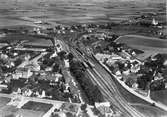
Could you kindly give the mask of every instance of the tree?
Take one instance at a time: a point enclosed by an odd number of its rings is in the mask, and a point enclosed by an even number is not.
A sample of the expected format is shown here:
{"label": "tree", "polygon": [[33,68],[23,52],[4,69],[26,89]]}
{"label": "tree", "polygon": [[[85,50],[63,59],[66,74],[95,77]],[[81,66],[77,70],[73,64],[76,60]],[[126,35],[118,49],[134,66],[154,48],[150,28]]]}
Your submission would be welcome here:
{"label": "tree", "polygon": [[45,59],[43,62],[44,65],[51,67],[53,64],[54,63],[54,59]]}
{"label": "tree", "polygon": [[95,105],[93,109],[92,107],[93,114],[98,116],[99,117],[104,117],[101,113],[96,107]]}
{"label": "tree", "polygon": [[58,53],[59,56],[62,61],[66,56],[66,52],[64,51],[62,51]]}
{"label": "tree", "polygon": [[94,86],[93,90],[92,94],[93,92],[94,101],[96,102],[100,102],[104,101],[103,98],[103,97],[98,87],[96,86]]}
{"label": "tree", "polygon": [[51,116],[52,117],[61,117],[56,113],[52,113]]}
{"label": "tree", "polygon": [[70,62],[70,70],[72,73],[78,71],[76,72],[81,72],[81,73],[85,71],[86,70],[82,63],[83,62],[73,60],[71,61]]}
{"label": "tree", "polygon": [[66,117],[74,117],[74,115],[72,113],[68,112],[66,112]]}
{"label": "tree", "polygon": [[103,100],[103,99],[100,91],[97,86],[95,86],[91,80],[85,75],[85,70],[86,70],[82,63],[82,62],[74,60],[73,59],[70,63],[70,70],[73,75],[76,79],[77,81],[80,85],[89,101],[88,103],[92,105],[97,101],[98,102],[104,101]]}
{"label": "tree", "polygon": [[71,53],[69,53],[67,57],[69,60],[70,61],[72,61],[74,57],[75,56]]}
{"label": "tree", "polygon": [[113,34],[112,37],[112,41],[116,40],[119,36],[115,34]]}
{"label": "tree", "polygon": [[95,48],[96,52],[99,53],[103,53],[102,47],[99,45],[98,44]]}
{"label": "tree", "polygon": [[142,76],[141,77],[137,79],[137,83],[139,84],[139,88],[142,88],[140,89],[145,90],[147,86],[148,82],[147,79],[148,78],[144,75]]}
{"label": "tree", "polygon": [[21,64],[23,60],[20,58],[19,58],[14,62],[15,64],[15,66],[17,66]]}
{"label": "tree", "polygon": [[52,73],[53,72],[59,72],[60,68],[60,65],[57,63],[55,63],[53,67]]}
{"label": "tree", "polygon": [[164,90],[165,88],[165,83],[161,80],[157,80],[153,82],[150,84],[150,90],[153,91],[160,90]]}

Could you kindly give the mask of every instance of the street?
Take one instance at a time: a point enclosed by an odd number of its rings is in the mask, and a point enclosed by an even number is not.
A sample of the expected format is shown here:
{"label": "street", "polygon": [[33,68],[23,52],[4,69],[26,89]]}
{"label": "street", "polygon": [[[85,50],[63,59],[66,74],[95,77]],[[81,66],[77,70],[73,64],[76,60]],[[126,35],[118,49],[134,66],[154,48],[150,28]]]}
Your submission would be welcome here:
{"label": "street", "polygon": [[97,60],[96,60],[90,56],[86,55],[86,53],[83,54],[86,56],[81,55],[78,51],[71,46],[69,45],[70,46],[70,50],[77,58],[77,59],[82,61],[83,63],[85,60],[85,59],[90,61],[95,65],[94,68],[87,67],[86,73],[92,81],[96,84],[107,101],[111,102],[115,106],[121,110],[121,112],[123,112],[125,116],[130,117],[145,117],[142,114],[137,111],[131,106],[128,103],[122,96],[119,92],[116,85],[114,83],[111,77],[113,77],[99,64]]}

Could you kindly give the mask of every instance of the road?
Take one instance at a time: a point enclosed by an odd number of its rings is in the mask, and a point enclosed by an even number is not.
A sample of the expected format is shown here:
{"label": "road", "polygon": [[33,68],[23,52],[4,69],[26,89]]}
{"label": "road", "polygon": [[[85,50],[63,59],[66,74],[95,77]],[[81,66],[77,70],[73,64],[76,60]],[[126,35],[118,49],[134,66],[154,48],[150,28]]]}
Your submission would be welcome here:
{"label": "road", "polygon": [[[93,58],[86,53],[84,54],[85,56],[82,55],[74,48],[75,46],[76,45],[71,42],[65,41],[61,39],[61,41],[64,42],[60,44],[63,45],[65,47],[69,46],[70,51],[76,56],[79,60],[84,61],[85,59],[90,61],[96,66],[93,69],[89,67],[90,68],[87,68],[86,72],[89,77],[99,88],[101,92],[104,96],[105,100],[110,102],[118,108],[123,113],[125,117],[145,117],[142,114],[137,111],[131,106],[128,103],[122,96],[119,92],[116,85],[115,85],[113,80],[112,79],[113,76],[112,76],[100,65],[98,61]],[[56,38],[52,38],[53,40]]]}
{"label": "road", "polygon": [[72,45],[68,43],[65,44],[68,44],[70,48],[70,50],[77,58],[79,60],[83,61],[88,60],[92,62],[95,66],[96,67],[92,68],[88,67],[86,71],[86,73],[93,82],[97,85],[105,99],[105,100],[110,102],[115,106],[123,113],[125,117],[144,117],[144,115],[143,115],[136,110],[131,106],[128,103],[122,96],[119,92],[116,85],[114,83],[111,77],[112,77],[98,62],[98,61],[93,58],[89,56],[84,53],[85,56],[81,55],[74,47],[76,45]]}
{"label": "road", "polygon": [[[68,68],[65,67],[65,64],[63,60],[62,64],[62,68],[61,66],[63,76],[64,76],[66,81],[65,82],[71,87],[71,91],[75,96],[79,97],[79,99],[81,103],[85,103],[87,99],[86,100],[86,96],[81,92],[83,92],[81,88],[80,87],[79,83],[77,83],[75,78],[72,76],[71,75],[71,74]],[[65,52],[70,52],[69,46],[66,44],[65,44],[60,40],[58,40],[55,36],[54,40],[54,44],[57,45],[57,44],[61,45],[62,50],[67,51]]]}
{"label": "road", "polygon": [[41,53],[31,60],[25,61],[18,66],[17,68],[23,68],[27,65],[31,63],[37,63],[38,60],[43,56],[47,54],[46,52],[42,53]]}
{"label": "road", "polygon": [[[20,108],[26,103],[29,101],[39,102],[41,103],[50,104],[54,105],[48,110],[50,111],[48,111],[41,117],[49,117],[54,110],[61,107],[63,103],[67,103],[69,102],[60,101],[45,99],[33,97],[27,97],[20,95],[16,94],[18,95],[10,94],[4,94],[0,93],[0,97],[4,97],[11,98],[11,102],[10,102],[6,105],[14,105],[16,104],[18,108]],[[79,106],[81,105],[77,103],[73,103],[74,105]]]}

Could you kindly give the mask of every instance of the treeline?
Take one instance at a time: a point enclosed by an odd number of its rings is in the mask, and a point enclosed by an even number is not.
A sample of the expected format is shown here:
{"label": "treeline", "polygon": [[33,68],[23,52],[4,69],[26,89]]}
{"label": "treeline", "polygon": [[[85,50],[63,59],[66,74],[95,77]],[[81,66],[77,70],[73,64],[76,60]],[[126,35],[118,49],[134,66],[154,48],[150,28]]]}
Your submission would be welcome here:
{"label": "treeline", "polygon": [[103,97],[100,91],[96,85],[94,85],[92,81],[87,77],[86,77],[85,73],[86,69],[83,64],[82,62],[75,60],[71,60],[70,63],[70,71],[74,77],[75,77],[77,81],[80,85],[85,94],[88,99],[89,103],[88,101],[88,104],[93,105],[94,105],[95,102],[101,102],[103,101]]}

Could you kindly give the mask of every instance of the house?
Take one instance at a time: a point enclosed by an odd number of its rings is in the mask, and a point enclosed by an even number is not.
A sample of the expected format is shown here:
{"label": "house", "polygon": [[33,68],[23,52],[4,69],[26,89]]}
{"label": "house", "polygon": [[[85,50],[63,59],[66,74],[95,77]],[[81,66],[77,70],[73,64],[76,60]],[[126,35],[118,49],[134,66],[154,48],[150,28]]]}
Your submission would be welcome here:
{"label": "house", "polygon": [[130,59],[131,57],[130,53],[129,55],[125,50],[121,50],[123,51],[119,54],[124,58]]}
{"label": "house", "polygon": [[132,65],[131,68],[131,72],[133,73],[137,73],[140,69],[140,65]]}
{"label": "house", "polygon": [[40,75],[39,80],[45,81],[49,81],[50,83],[53,82],[59,82],[62,78],[63,77],[62,74],[56,73],[51,73],[53,74],[48,74]]}
{"label": "house", "polygon": [[8,86],[5,84],[0,84],[0,91],[4,89],[8,89]]}
{"label": "house", "polygon": [[156,21],[153,17],[152,24],[153,25],[155,26],[158,25],[158,21]]}
{"label": "house", "polygon": [[[112,61],[115,60],[121,60],[124,59],[120,56],[116,54],[112,53],[111,55],[107,54],[96,53],[98,54],[95,55],[98,60],[103,62],[107,59]],[[108,62],[109,62],[109,61],[108,60]]]}
{"label": "house", "polygon": [[122,79],[122,75],[120,71],[121,70],[116,70],[118,71],[115,71],[116,78],[121,79]]}
{"label": "house", "polygon": [[108,59],[106,62],[106,64],[110,66],[114,65],[117,60]]}
{"label": "house", "polygon": [[111,56],[112,55],[98,53],[94,56],[99,60],[99,61],[104,62],[106,58],[110,58]]}
{"label": "house", "polygon": [[125,75],[129,75],[130,74],[130,70],[128,69],[124,70],[122,73]]}
{"label": "house", "polygon": [[54,57],[57,57],[57,52],[55,51],[50,57],[50,59]]}
{"label": "house", "polygon": [[69,66],[69,60],[68,59],[64,59],[65,67],[68,68],[69,68],[70,64]]}
{"label": "house", "polygon": [[1,33],[0,31],[0,38],[2,38],[6,36],[6,34],[5,33]]}
{"label": "house", "polygon": [[12,78],[15,79],[24,78],[28,79],[31,75],[32,76],[33,73],[31,72],[29,68],[19,68],[14,72],[16,73],[12,74]]}
{"label": "house", "polygon": [[99,110],[102,115],[105,115],[105,117],[112,117],[114,113],[112,109],[111,110],[111,106],[112,106],[110,102],[106,102],[98,103],[96,101],[95,106],[98,110]]}
{"label": "house", "polygon": [[112,53],[111,57],[110,58],[110,59],[115,60],[120,60],[124,59],[120,56],[116,54]]}
{"label": "house", "polygon": [[25,68],[29,69],[31,71],[40,71],[40,69],[41,69],[39,64],[36,62],[32,62],[32,63],[25,66]]}
{"label": "house", "polygon": [[62,51],[62,49],[60,45],[58,48],[57,46],[57,51],[58,53]]}

